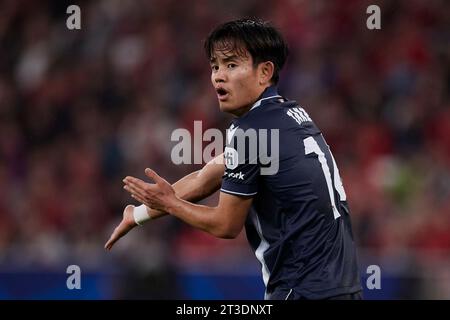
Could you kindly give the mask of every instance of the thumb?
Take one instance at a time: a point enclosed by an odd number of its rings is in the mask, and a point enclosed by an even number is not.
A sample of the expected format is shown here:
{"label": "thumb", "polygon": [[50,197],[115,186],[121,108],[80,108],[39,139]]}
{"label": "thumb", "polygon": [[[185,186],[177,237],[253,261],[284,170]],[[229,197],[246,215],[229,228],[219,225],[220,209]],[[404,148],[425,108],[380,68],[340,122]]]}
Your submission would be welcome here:
{"label": "thumb", "polygon": [[155,171],[149,168],[146,168],[145,170],[145,174],[150,178],[157,183],[159,183],[165,181],[165,180],[158,175]]}

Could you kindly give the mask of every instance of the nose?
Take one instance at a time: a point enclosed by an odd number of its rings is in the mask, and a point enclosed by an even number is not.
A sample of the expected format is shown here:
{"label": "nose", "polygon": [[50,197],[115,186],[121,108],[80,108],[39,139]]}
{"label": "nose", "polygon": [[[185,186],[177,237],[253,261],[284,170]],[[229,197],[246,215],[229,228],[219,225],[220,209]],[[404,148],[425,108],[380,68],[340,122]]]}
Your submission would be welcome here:
{"label": "nose", "polygon": [[214,83],[218,83],[225,82],[226,78],[226,75],[222,68],[219,68],[217,71],[212,74],[213,81]]}

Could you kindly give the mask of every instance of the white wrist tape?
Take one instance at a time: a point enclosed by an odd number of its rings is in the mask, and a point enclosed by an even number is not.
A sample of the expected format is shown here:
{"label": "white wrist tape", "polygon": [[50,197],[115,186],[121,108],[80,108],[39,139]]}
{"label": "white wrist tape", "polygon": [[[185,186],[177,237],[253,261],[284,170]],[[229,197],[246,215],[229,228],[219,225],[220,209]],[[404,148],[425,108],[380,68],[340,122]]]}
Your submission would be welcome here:
{"label": "white wrist tape", "polygon": [[145,222],[151,219],[150,215],[147,212],[147,208],[145,205],[141,205],[139,206],[134,208],[133,211],[133,216],[135,221],[137,225],[141,225]]}

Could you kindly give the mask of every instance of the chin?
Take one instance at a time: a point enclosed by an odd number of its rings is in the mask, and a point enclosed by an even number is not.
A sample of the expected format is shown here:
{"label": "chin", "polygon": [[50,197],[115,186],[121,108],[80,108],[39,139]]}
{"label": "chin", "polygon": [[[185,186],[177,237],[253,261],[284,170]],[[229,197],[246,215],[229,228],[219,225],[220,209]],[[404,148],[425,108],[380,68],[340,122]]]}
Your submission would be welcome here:
{"label": "chin", "polygon": [[233,112],[236,108],[230,105],[225,103],[226,104],[222,103],[219,103],[219,105],[220,111],[225,112],[229,112],[227,113]]}
{"label": "chin", "polygon": [[236,117],[238,117],[242,115],[248,111],[248,110],[241,107],[226,105],[220,104],[220,108],[221,112],[227,113],[232,115]]}

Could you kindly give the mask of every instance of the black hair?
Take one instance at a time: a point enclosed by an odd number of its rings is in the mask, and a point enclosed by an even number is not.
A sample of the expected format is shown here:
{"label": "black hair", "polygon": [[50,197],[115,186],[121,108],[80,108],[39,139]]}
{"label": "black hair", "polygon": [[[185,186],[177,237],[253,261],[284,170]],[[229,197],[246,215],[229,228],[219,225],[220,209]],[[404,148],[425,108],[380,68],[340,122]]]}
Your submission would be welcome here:
{"label": "black hair", "polygon": [[282,68],[288,55],[288,47],[280,33],[269,23],[261,20],[245,19],[240,19],[221,24],[212,31],[204,42],[204,47],[206,54],[209,59],[213,58],[215,49],[219,48],[225,51],[235,52],[243,56],[245,48],[253,59],[254,66],[257,66],[260,62],[271,61],[274,65],[274,73],[272,79],[273,84],[277,84],[279,79],[279,72]]}

